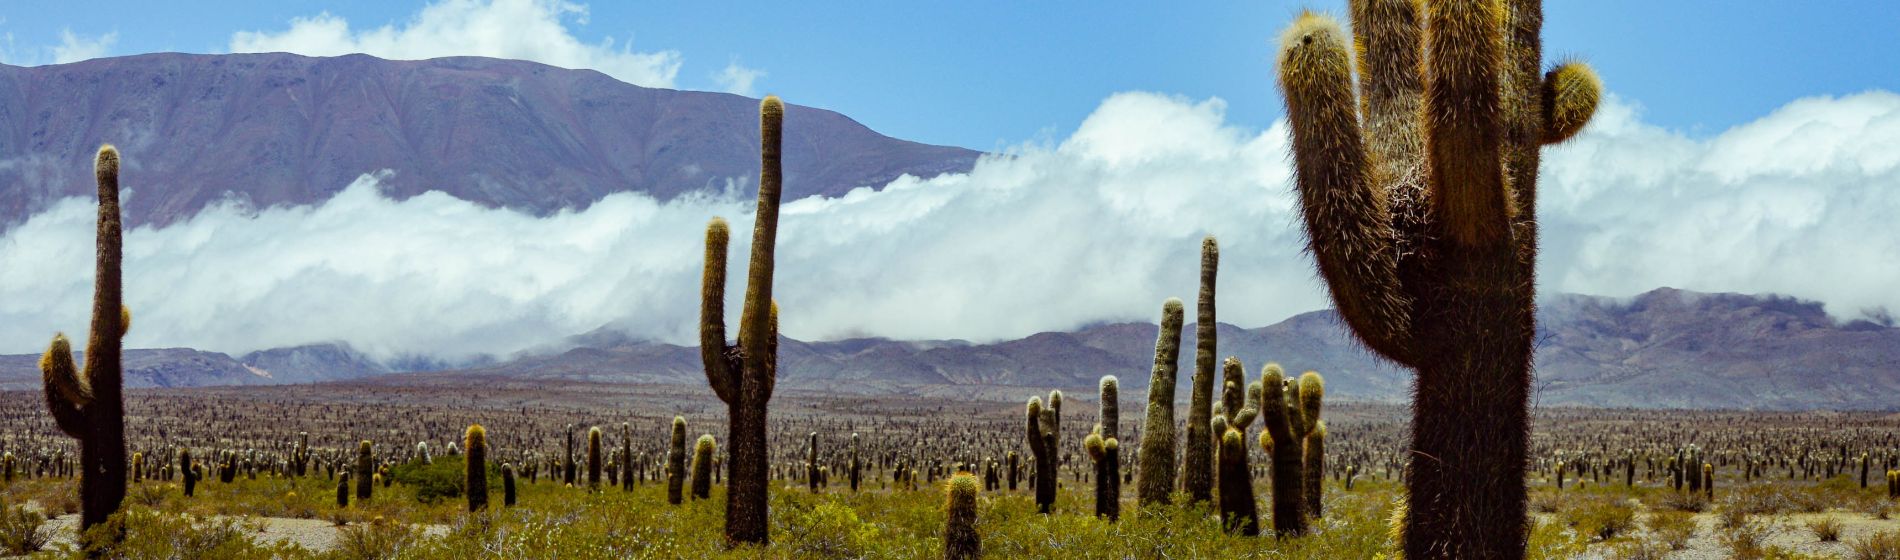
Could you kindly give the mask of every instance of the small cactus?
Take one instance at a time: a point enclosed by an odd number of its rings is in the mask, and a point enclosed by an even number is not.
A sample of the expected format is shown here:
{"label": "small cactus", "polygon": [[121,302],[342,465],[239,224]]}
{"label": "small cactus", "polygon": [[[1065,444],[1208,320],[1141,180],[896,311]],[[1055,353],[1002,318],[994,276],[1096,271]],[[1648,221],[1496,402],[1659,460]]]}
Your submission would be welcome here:
{"label": "small cactus", "polygon": [[374,468],[372,454],[372,442],[368,440],[362,440],[359,445],[355,464],[356,490],[356,500],[367,500],[371,498],[375,481],[373,477]]}
{"label": "small cactus", "polygon": [[943,540],[946,560],[975,560],[981,557],[981,539],[976,529],[976,504],[979,486],[975,476],[968,471],[961,471],[950,478],[946,486],[946,524]]}
{"label": "small cactus", "polygon": [[[1220,490],[1219,505],[1224,529],[1230,532],[1237,532],[1245,536],[1254,536],[1259,534],[1258,511],[1248,465],[1245,438],[1240,429],[1229,427],[1224,431],[1217,455],[1219,469],[1218,480]],[[1225,422],[1215,421],[1216,425]]]}
{"label": "small cactus", "polygon": [[504,500],[504,507],[513,507],[516,503],[516,471],[512,463],[504,463],[501,469]]}
{"label": "small cactus", "polygon": [[1026,406],[1027,428],[1027,438],[1035,464],[1034,481],[1035,499],[1039,513],[1049,514],[1056,499],[1056,472],[1059,437],[1059,418],[1056,408],[1060,401],[1060,392],[1053,392],[1050,396],[1051,407],[1045,408],[1040,399],[1032,397]]}
{"label": "small cactus", "polygon": [[468,511],[473,512],[480,511],[486,508],[488,503],[488,488],[486,466],[487,451],[485,430],[480,424],[472,424],[466,429],[464,443],[466,449],[465,462],[465,486],[464,490],[468,503]]}
{"label": "small cactus", "polygon": [[587,438],[587,465],[586,482],[589,491],[598,491],[602,481],[604,465],[602,434],[598,427],[590,427]]}
{"label": "small cactus", "polygon": [[820,488],[820,478],[818,459],[818,433],[814,431],[809,433],[805,469],[808,489],[815,494]]}
{"label": "small cactus", "polygon": [[860,439],[858,434],[854,433],[851,436],[851,446],[849,452],[849,472],[848,476],[850,489],[855,494],[859,489],[861,478],[861,466],[859,454]]}
{"label": "small cactus", "polygon": [[710,497],[710,491],[712,480],[712,466],[716,443],[714,437],[708,434],[700,436],[696,442],[692,469],[693,473],[691,491],[694,499],[706,499]]}
{"label": "small cactus", "polygon": [[350,471],[342,471],[337,478],[336,497],[336,504],[339,509],[348,507],[350,502],[350,485],[349,483]]}
{"label": "small cactus", "polygon": [[1325,462],[1324,450],[1325,428],[1321,416],[1324,387],[1324,380],[1317,372],[1307,371],[1298,379],[1300,414],[1308,430],[1304,437],[1303,469],[1304,473],[1303,493],[1307,515],[1317,518],[1322,516],[1322,497]]}
{"label": "small cactus", "polygon": [[1285,393],[1286,381],[1283,370],[1278,364],[1270,363],[1263,368],[1262,377],[1261,419],[1265,426],[1263,439],[1270,440],[1272,521],[1276,532],[1282,536],[1298,536],[1307,530],[1303,511],[1303,463],[1301,439],[1295,436],[1293,423],[1298,411],[1289,410]]}

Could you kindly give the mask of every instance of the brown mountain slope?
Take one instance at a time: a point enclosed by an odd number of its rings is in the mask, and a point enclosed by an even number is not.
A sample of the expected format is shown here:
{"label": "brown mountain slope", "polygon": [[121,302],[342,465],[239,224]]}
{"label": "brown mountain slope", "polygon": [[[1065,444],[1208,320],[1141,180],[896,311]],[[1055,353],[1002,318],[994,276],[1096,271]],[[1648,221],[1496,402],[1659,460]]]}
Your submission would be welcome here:
{"label": "brown mountain slope", "polygon": [[[134,191],[125,210],[131,225],[170,224],[226,197],[260,207],[321,203],[365,173],[393,169],[384,191],[400,199],[436,189],[464,200],[546,214],[559,209],[584,207],[613,192],[638,191],[666,200],[690,192],[719,192],[728,180],[757,181],[757,101],[730,94],[643,88],[588,70],[568,70],[530,62],[469,57],[397,62],[361,55],[315,58],[281,53],[214,55],[162,53],[35,67],[0,66],[0,230],[65,197],[91,194],[91,157],[99,143],[115,143],[126,155],[125,185]],[[784,159],[788,201],[815,194],[838,195],[860,186],[878,187],[903,174],[929,176],[970,169],[978,153],[960,148],[926,145],[885,137],[836,112],[788,105]]]}

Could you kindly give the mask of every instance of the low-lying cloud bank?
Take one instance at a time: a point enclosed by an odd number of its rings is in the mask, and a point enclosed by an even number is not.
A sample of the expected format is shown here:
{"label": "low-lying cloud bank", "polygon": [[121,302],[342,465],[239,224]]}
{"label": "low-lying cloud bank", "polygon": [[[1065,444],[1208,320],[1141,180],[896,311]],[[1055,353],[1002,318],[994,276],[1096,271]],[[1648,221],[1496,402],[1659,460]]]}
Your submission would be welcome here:
{"label": "low-lying cloud bank", "polygon": [[[1226,124],[1223,103],[1130,92],[1110,97],[1067,139],[1056,145],[1028,145],[982,161],[968,174],[901,179],[880,190],[786,202],[781,225],[777,289],[786,335],[809,340],[861,336],[994,340],[1106,321],[1153,320],[1164,297],[1194,298],[1200,236],[1217,235],[1223,248],[1221,320],[1256,326],[1328,304],[1306,258],[1294,209],[1284,123],[1260,132]],[[735,225],[729,307],[737,312],[752,217],[750,193],[682,198],[665,204],[632,192],[610,196],[586,209],[542,218],[474,205],[436,192],[397,202],[381,196],[369,174],[321,206],[254,210],[232,205],[210,208],[188,222],[128,234],[126,296],[139,320],[128,342],[135,347],[188,346],[234,353],[314,342],[344,341],[376,357],[505,355],[609,324],[640,337],[688,344],[694,339],[704,223],[725,215]],[[1878,308],[1900,309],[1900,231],[1890,220],[1900,213],[1900,94],[1873,92],[1840,98],[1803,98],[1755,122],[1701,140],[1646,125],[1632,106],[1612,100],[1580,139],[1547,152],[1540,209],[1546,229],[1542,290],[1626,296],[1664,285],[1700,290],[1785,293],[1825,301],[1835,314],[1850,318]],[[36,352],[55,329],[82,334],[89,309],[93,206],[88,199],[69,199],[0,237],[0,353]]]}

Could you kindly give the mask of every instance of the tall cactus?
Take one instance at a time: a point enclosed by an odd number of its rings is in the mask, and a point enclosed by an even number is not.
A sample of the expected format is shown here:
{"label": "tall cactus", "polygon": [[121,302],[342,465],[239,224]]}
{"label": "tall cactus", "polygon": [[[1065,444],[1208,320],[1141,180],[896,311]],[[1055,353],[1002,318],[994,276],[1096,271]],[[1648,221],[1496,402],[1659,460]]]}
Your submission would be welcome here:
{"label": "tall cactus", "polygon": [[635,459],[632,444],[632,433],[630,424],[623,421],[622,428],[620,458],[620,471],[619,478],[623,491],[630,491],[634,488],[636,472],[635,467]]}
{"label": "tall cactus", "polygon": [[195,493],[195,488],[200,476],[192,459],[190,448],[180,448],[179,455],[179,467],[183,489],[183,496],[192,497]]}
{"label": "tall cactus", "polygon": [[[1536,189],[1540,147],[1566,140],[1588,123],[1601,87],[1587,66],[1571,62],[1541,74],[1541,0],[1354,0],[1349,3],[1356,36],[1350,37],[1330,17],[1304,13],[1282,34],[1278,81],[1287,105],[1299,198],[1310,245],[1336,308],[1356,337],[1376,354],[1417,371],[1408,481],[1409,512],[1400,531],[1406,558],[1515,558],[1523,556],[1527,537],[1525,475],[1537,232]],[[1358,96],[1354,96],[1353,52],[1358,52]]]}
{"label": "tall cactus", "polygon": [[1303,464],[1302,449],[1294,429],[1294,421],[1297,411],[1289,409],[1285,392],[1286,382],[1283,369],[1278,364],[1270,363],[1264,367],[1259,385],[1263,391],[1259,401],[1260,417],[1264,425],[1262,439],[1263,447],[1270,445],[1272,500],[1272,521],[1276,532],[1283,536],[1304,534],[1306,527],[1303,511]]}
{"label": "tall cactus", "polygon": [[1183,303],[1177,298],[1169,298],[1164,302],[1149,389],[1149,396],[1138,457],[1138,469],[1137,496],[1139,505],[1144,506],[1169,503],[1175,482],[1176,446],[1173,414],[1181,331],[1183,322]]}
{"label": "tall cactus", "polygon": [[1201,253],[1200,289],[1197,307],[1195,370],[1191,382],[1191,397],[1186,428],[1186,439],[1182,473],[1182,486],[1191,502],[1207,502],[1211,497],[1213,482],[1213,449],[1222,435],[1210,433],[1211,410],[1217,361],[1217,323],[1215,298],[1219,253],[1217,240],[1211,235],[1204,238]]}
{"label": "tall cactus", "polygon": [[512,463],[504,463],[501,468],[503,492],[504,499],[503,502],[505,507],[513,507],[516,503],[516,472]]}
{"label": "tall cactus", "polygon": [[1032,483],[1035,493],[1035,500],[1039,513],[1049,514],[1056,499],[1056,469],[1059,440],[1059,418],[1054,406],[1059,402],[1059,393],[1051,393],[1051,407],[1044,407],[1041,399],[1032,396],[1026,406],[1026,438],[1032,453],[1035,471]]}
{"label": "tall cactus", "polygon": [[485,509],[488,503],[488,487],[486,467],[487,450],[485,429],[480,424],[472,424],[466,430],[464,439],[465,455],[465,486],[464,490],[468,504],[468,511],[475,512]]}
{"label": "tall cactus", "polygon": [[564,426],[565,442],[565,458],[561,466],[564,483],[571,486],[577,482],[577,463],[575,459],[574,444],[574,425],[570,423]]}
{"label": "tall cactus", "polygon": [[776,380],[778,332],[777,306],[772,299],[774,252],[781,188],[780,155],[784,106],[776,96],[767,96],[761,103],[761,167],[758,197],[745,298],[737,345],[727,345],[724,311],[726,258],[729,229],[724,219],[714,218],[707,227],[705,263],[702,280],[701,351],[708,382],[718,397],[728,405],[730,456],[725,535],[731,543],[767,544],[767,409]]}
{"label": "tall cactus", "polygon": [[668,488],[667,487],[668,504],[678,505],[682,502],[686,471],[685,457],[686,423],[683,417],[676,416],[673,421],[672,426],[666,471]]}
{"label": "tall cactus", "polygon": [[80,441],[81,531],[104,522],[119,508],[126,493],[126,451],[124,437],[121,354],[123,337],[130,327],[130,313],[122,301],[122,239],[118,175],[121,157],[112,145],[100,147],[94,160],[98,202],[93,307],[83,375],[75,365],[70,346],[64,334],[56,334],[41,362],[47,408],[61,432]]}
{"label": "tall cactus", "polygon": [[850,489],[854,493],[858,491],[861,482],[860,443],[860,435],[854,432],[851,436],[851,445],[849,453],[849,470],[848,477]]}

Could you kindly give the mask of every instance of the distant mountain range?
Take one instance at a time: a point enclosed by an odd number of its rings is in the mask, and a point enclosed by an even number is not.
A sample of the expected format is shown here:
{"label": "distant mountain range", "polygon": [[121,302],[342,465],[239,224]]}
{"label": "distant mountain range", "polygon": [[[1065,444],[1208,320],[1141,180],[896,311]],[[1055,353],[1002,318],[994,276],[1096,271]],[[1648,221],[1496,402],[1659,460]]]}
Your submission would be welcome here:
{"label": "distant mountain range", "polygon": [[[1564,294],[1548,297],[1540,308],[1536,395],[1541,405],[1774,409],[1838,408],[1900,410],[1900,328],[1864,321],[1837,323],[1818,304],[1784,297],[1700,293],[1661,288],[1628,300]],[[865,339],[813,342],[782,340],[780,387],[852,394],[958,394],[1000,398],[1054,388],[1091,393],[1100,375],[1118,375],[1127,391],[1146,392],[1158,327],[1148,323],[1117,323],[992,343]],[[481,367],[447,371],[398,373],[344,347],[324,345],[258,352],[239,357],[184,349],[134,350],[127,353],[128,384],[139,387],[275,384],[371,378],[369,382],[402,385],[461,385],[499,378],[523,381],[584,381],[651,384],[704,384],[698,348],[628,339],[614,332],[601,331],[571,338],[575,346],[564,351],[515,358]],[[1410,373],[1377,360],[1354,344],[1330,310],[1302,314],[1270,326],[1250,329],[1220,324],[1219,355],[1240,357],[1253,379],[1267,360],[1278,361],[1290,371],[1318,370],[1327,376],[1329,397],[1400,402],[1408,397]],[[35,356],[0,356],[0,389],[35,389],[39,383]],[[1193,325],[1184,334],[1180,384],[1184,389],[1192,373]]]}
{"label": "distant mountain range", "polygon": [[[32,67],[0,65],[0,232],[45,209],[60,198],[93,194],[92,157],[100,143],[115,143],[125,156],[124,185],[134,191],[125,209],[129,225],[168,224],[190,217],[208,205],[229,198],[258,208],[323,202],[365,173],[394,169],[383,191],[400,199],[435,189],[467,201],[541,214],[586,206],[611,193],[637,190],[663,200],[694,192],[719,192],[731,179],[756,189],[758,154],[757,100],[727,94],[638,87],[590,70],[568,70],[531,62],[470,57],[395,62],[362,55],[316,58],[282,53],[211,55],[163,53]],[[880,187],[905,173],[923,177],[970,170],[980,153],[962,148],[927,145],[889,138],[837,113],[793,104],[787,106],[784,157],[787,201],[818,194],[837,196],[859,186]]]}

